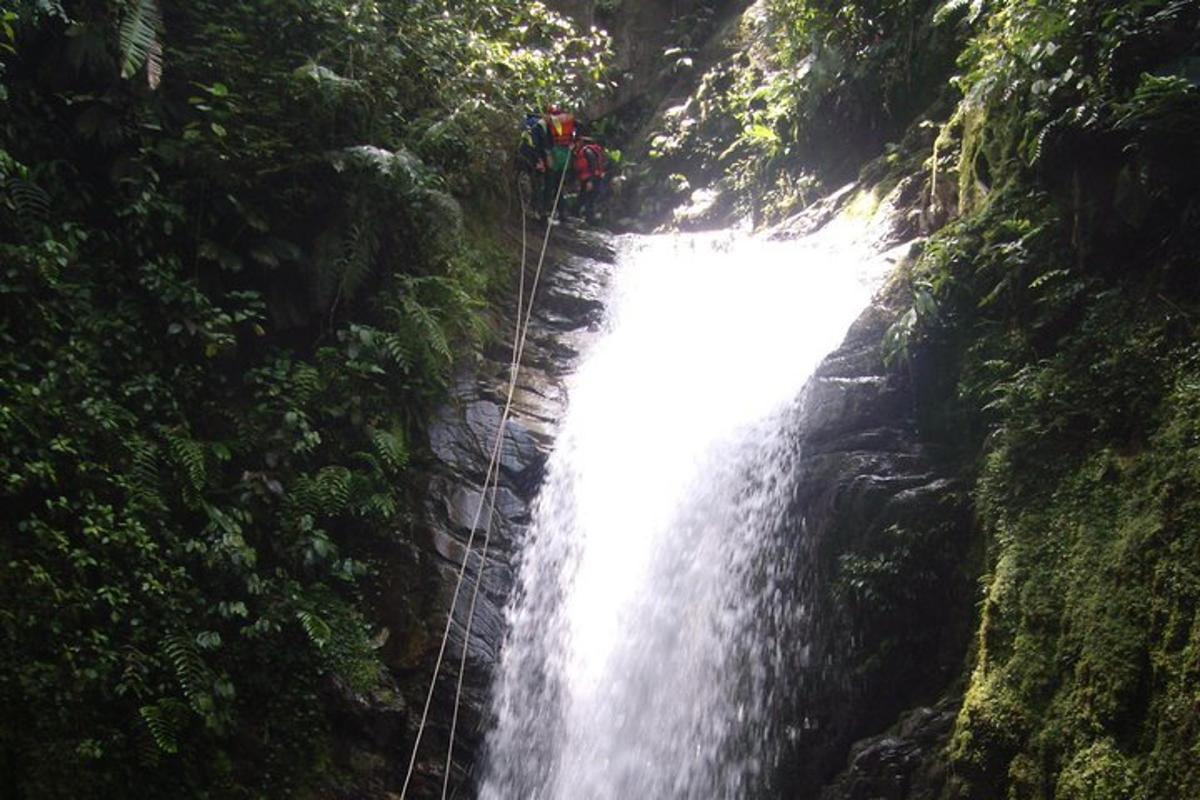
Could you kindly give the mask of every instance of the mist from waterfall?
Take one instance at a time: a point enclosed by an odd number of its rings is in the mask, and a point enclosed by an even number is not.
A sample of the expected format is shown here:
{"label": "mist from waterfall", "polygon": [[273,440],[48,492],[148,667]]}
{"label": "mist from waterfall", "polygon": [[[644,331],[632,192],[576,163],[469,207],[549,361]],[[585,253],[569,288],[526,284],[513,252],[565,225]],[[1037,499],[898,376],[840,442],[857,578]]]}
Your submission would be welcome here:
{"label": "mist from waterfall", "polygon": [[783,527],[796,455],[794,413],[803,385],[822,358],[837,346],[881,279],[882,266],[862,243],[862,225],[839,219],[805,240],[772,242],[732,233],[623,238],[605,326],[569,384],[570,401],[524,548],[493,700],[494,726],[487,736],[480,797],[486,800],[592,800],[749,798],[766,789],[780,736],[774,711],[787,662],[785,633],[794,610],[784,597],[791,567]]}

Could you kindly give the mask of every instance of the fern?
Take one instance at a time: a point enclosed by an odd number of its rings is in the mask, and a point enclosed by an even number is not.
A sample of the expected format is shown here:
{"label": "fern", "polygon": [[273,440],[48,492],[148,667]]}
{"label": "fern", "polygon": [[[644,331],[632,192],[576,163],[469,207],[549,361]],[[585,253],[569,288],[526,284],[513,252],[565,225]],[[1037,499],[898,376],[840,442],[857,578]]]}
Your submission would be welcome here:
{"label": "fern", "polygon": [[436,316],[426,307],[416,302],[412,297],[405,298],[405,306],[411,317],[416,323],[420,331],[426,336],[429,348],[448,364],[452,359],[452,352],[445,332]]}
{"label": "fern", "polygon": [[351,475],[350,471],[344,467],[338,466],[328,466],[321,469],[318,473],[315,483],[322,507],[321,512],[328,515],[340,512],[348,504],[350,495]]}
{"label": "fern", "polygon": [[142,651],[135,647],[131,646],[124,649],[123,655],[125,663],[121,673],[121,678],[114,690],[117,695],[123,697],[129,694],[138,699],[147,696],[151,692],[148,680],[151,668],[151,662]]}
{"label": "fern", "polygon": [[1029,164],[1036,166],[1041,165],[1048,150],[1047,144],[1066,127],[1067,122],[1065,114],[1048,123],[1040,129],[1034,138],[1029,158]]}
{"label": "fern", "polygon": [[430,308],[420,302],[410,290],[403,298],[399,307],[394,306],[389,309],[399,318],[400,323],[410,330],[414,339],[422,343],[427,355],[437,368],[448,366],[454,360],[448,337],[437,316]]}
{"label": "fern", "polygon": [[320,504],[319,491],[312,477],[305,475],[296,478],[285,496],[284,517],[290,520],[298,520],[304,516],[314,517],[320,510]]}
{"label": "fern", "polygon": [[326,254],[333,250],[332,257],[327,256],[318,262],[317,287],[318,298],[321,305],[329,305],[331,317],[343,299],[352,299],[371,275],[379,248],[379,239],[370,217],[364,215],[357,221],[351,224],[341,235],[331,241],[327,239],[323,248]]}
{"label": "fern", "polygon": [[406,372],[411,369],[412,361],[408,345],[403,336],[395,333],[384,333],[379,338],[379,345],[395,365],[402,371]]}
{"label": "fern", "polygon": [[370,274],[378,247],[378,241],[373,228],[369,223],[355,223],[346,234],[341,270],[340,293],[346,297],[352,297],[366,280]]}
{"label": "fern", "polygon": [[359,504],[358,511],[361,516],[372,517],[385,521],[393,520],[399,512],[399,506],[394,496],[390,493],[381,492],[372,494]]}
{"label": "fern", "polygon": [[1186,77],[1178,75],[1160,76],[1144,74],[1132,98],[1126,103],[1119,106],[1120,113],[1115,126],[1120,129],[1142,130],[1151,129],[1158,131],[1184,134],[1195,129],[1200,120],[1200,99],[1192,82]]}
{"label": "fern", "polygon": [[158,750],[169,755],[179,753],[179,736],[186,710],[184,705],[170,698],[161,700],[154,704],[141,706],[139,714]]}
{"label": "fern", "polygon": [[166,504],[160,492],[161,482],[159,468],[159,449],[155,444],[141,437],[134,437],[126,443],[131,459],[127,487],[132,505],[149,510],[166,510]]}
{"label": "fern", "polygon": [[163,642],[162,651],[167,658],[184,693],[194,711],[201,714],[207,714],[211,701],[206,691],[210,683],[208,669],[193,641],[187,637],[177,634],[168,636]]}
{"label": "fern", "polygon": [[292,401],[298,407],[305,406],[321,389],[321,376],[319,370],[308,364],[297,364],[291,377]]}
{"label": "fern", "polygon": [[325,669],[337,675],[356,691],[365,691],[376,685],[380,676],[380,665],[375,653],[374,643],[360,614],[342,600],[327,592],[322,592],[312,598],[312,605],[296,611],[296,617],[309,639],[317,648]]}
{"label": "fern", "polygon": [[983,10],[983,0],[946,0],[935,13],[933,20],[935,25],[941,25],[958,12],[970,8],[966,19],[968,23],[974,23],[979,17]]}
{"label": "fern", "polygon": [[150,89],[157,88],[161,80],[163,65],[163,52],[161,38],[164,29],[161,9],[157,0],[130,0],[130,6],[121,23],[119,41],[121,72],[123,78],[129,79],[145,65]]}
{"label": "fern", "polygon": [[390,470],[398,472],[404,469],[408,462],[409,458],[408,450],[403,435],[399,430],[389,431],[374,429],[369,433],[375,452],[379,458]]}
{"label": "fern", "polygon": [[173,434],[167,434],[166,438],[169,451],[176,464],[182,471],[186,479],[186,487],[196,494],[204,490],[207,480],[207,469],[205,457],[205,449],[202,444],[184,436]]}
{"label": "fern", "polygon": [[300,610],[295,613],[297,618],[309,639],[319,649],[324,649],[330,642],[332,635],[332,631],[328,623],[316,614],[305,610]]}
{"label": "fern", "polygon": [[26,180],[14,179],[5,182],[6,192],[16,212],[17,217],[26,233],[32,234],[42,227],[49,218],[51,200],[48,193],[36,184]]}

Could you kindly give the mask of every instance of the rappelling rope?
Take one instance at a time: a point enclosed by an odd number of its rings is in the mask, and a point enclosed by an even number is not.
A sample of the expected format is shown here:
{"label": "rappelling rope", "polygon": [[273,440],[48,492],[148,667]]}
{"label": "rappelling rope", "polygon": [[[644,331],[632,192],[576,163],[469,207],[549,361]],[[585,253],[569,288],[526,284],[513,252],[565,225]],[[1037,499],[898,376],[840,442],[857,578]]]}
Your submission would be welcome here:
{"label": "rappelling rope", "polygon": [[522,258],[517,319],[507,395],[483,484],[483,488],[467,542],[463,560],[457,575],[455,588],[439,650],[400,797],[404,800],[413,775],[420,744],[426,727],[438,676],[442,666],[456,609],[483,509],[489,485],[493,485],[491,508],[485,529],[484,542],[468,615],[463,645],[463,653],[457,685],[442,796],[445,800],[448,784],[467,650],[474,610],[486,558],[499,477],[499,460],[507,422],[510,416],[533,310],[533,301],[540,279],[557,209],[561,199],[567,171],[564,166],[543,241],[530,291],[530,299],[527,309],[524,303],[524,277],[526,265],[526,231],[525,207],[522,203]]}
{"label": "rappelling rope", "polygon": [[[449,783],[453,750],[467,657],[467,645],[472,627],[474,614],[490,543],[491,524],[494,516],[498,492],[499,472],[498,467],[493,474],[491,497],[487,520],[484,530],[484,541],[469,607],[464,636],[464,642],[457,682],[443,784],[442,800],[446,800]],[[564,166],[536,269],[524,322],[520,323],[520,305],[518,309],[518,327],[520,331],[520,342],[514,342],[514,353],[511,378],[505,407],[501,420],[497,449],[501,443],[505,426],[510,415],[519,371],[525,348],[533,310],[533,300],[541,274],[553,222],[561,196],[567,170]],[[485,498],[481,495],[480,506]]]}

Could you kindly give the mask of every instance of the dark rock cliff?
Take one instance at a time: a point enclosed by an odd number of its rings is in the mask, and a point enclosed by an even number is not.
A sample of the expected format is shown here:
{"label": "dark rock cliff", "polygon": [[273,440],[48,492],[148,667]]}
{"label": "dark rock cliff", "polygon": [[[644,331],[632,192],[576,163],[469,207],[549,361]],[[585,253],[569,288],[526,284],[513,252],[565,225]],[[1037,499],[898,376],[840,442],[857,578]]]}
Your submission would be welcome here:
{"label": "dark rock cliff", "polygon": [[966,488],[942,453],[924,441],[915,415],[911,379],[885,367],[880,345],[885,331],[898,315],[894,290],[883,295],[855,323],[842,346],[822,363],[806,390],[793,528],[799,550],[796,603],[803,616],[795,675],[791,740],[781,783],[784,797],[810,798],[848,763],[852,771],[820,795],[825,799],[900,798],[950,730],[954,708],[908,712],[896,733],[879,737],[906,709],[935,705],[959,673],[970,634],[975,534]]}
{"label": "dark rock cliff", "polygon": [[[923,429],[916,389],[923,379],[919,363],[902,370],[884,362],[885,333],[907,307],[907,273],[924,248],[930,224],[919,179],[897,181],[878,204],[873,223],[874,247],[891,270],[891,278],[849,330],[842,344],[821,363],[805,388],[796,423],[798,456],[792,507],[785,522],[794,550],[785,556],[795,565],[793,592],[792,672],[784,681],[788,693],[777,795],[789,798],[851,800],[934,797],[908,791],[940,781],[936,758],[950,733],[958,703],[954,690],[971,635],[980,540],[961,466],[951,448],[933,442]],[[770,236],[783,239],[806,235],[885,187],[842,189],[777,227]]]}
{"label": "dark rock cliff", "polygon": [[[408,798],[440,797],[460,663],[466,638],[466,663],[450,786],[470,785],[488,712],[488,688],[504,632],[504,611],[512,586],[517,550],[566,399],[562,381],[572,370],[580,350],[601,319],[600,299],[614,254],[604,239],[587,231],[556,229],[536,297],[523,362],[501,450],[498,488],[486,562],[469,637],[464,636],[479,556],[472,556],[457,606]],[[376,600],[377,618],[390,634],[382,647],[382,656],[397,685],[398,695],[348,698],[338,759],[359,777],[357,797],[379,797],[401,789],[458,578],[482,495],[482,487],[508,391],[512,339],[487,347],[476,363],[459,371],[450,397],[430,426],[423,515],[414,522],[417,533],[413,543],[398,539],[394,550],[382,559],[387,565]],[[473,549],[478,554],[488,527],[490,495],[482,510]],[[516,306],[514,299],[496,327],[512,336]],[[533,281],[540,236],[534,243],[532,233],[526,287]]]}
{"label": "dark rock cliff", "polygon": [[[958,675],[971,630],[976,538],[965,488],[955,477],[955,464],[923,438],[916,415],[911,373],[885,368],[880,342],[902,308],[902,281],[894,280],[852,327],[843,344],[822,363],[806,389],[797,444],[800,460],[791,525],[798,564],[792,601],[802,620],[792,642],[796,650],[790,705],[783,710],[788,734],[779,784],[780,796],[829,800],[925,797],[912,787],[938,786],[937,752],[944,744],[958,705],[949,688]],[[507,389],[510,347],[501,341],[457,377],[453,395],[431,428],[427,491],[417,541],[394,554],[379,601],[380,617],[394,633],[382,650],[407,706],[381,698],[360,698],[342,759],[370,777],[364,797],[400,787],[454,591]],[[559,229],[539,293],[525,361],[500,456],[500,481],[488,560],[470,634],[451,785],[471,787],[488,715],[488,688],[504,633],[504,614],[521,539],[566,400],[563,382],[602,317],[601,301],[613,254],[601,236]],[[460,598],[409,797],[439,797],[471,583],[477,563],[473,558],[466,590]],[[921,246],[902,184],[884,199],[879,247],[900,274]],[[852,202],[849,188],[777,230],[776,237],[803,236]]]}

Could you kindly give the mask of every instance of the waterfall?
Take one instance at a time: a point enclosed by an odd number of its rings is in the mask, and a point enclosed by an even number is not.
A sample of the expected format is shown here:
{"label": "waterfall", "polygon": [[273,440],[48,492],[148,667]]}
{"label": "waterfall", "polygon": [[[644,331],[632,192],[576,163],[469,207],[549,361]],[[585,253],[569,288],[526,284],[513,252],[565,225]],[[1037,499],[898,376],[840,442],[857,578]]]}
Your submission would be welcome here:
{"label": "waterfall", "polygon": [[803,385],[822,357],[836,347],[880,280],[881,265],[861,243],[863,226],[841,218],[805,239],[778,243],[731,233],[624,238],[611,288],[606,323],[569,383],[569,402],[524,548],[493,700],[494,726],[487,736],[480,797],[486,800],[629,800],[633,798],[747,798],[767,789],[778,731],[773,711],[793,643],[784,636],[794,611],[784,599],[790,567],[783,527],[795,454],[793,420]]}

